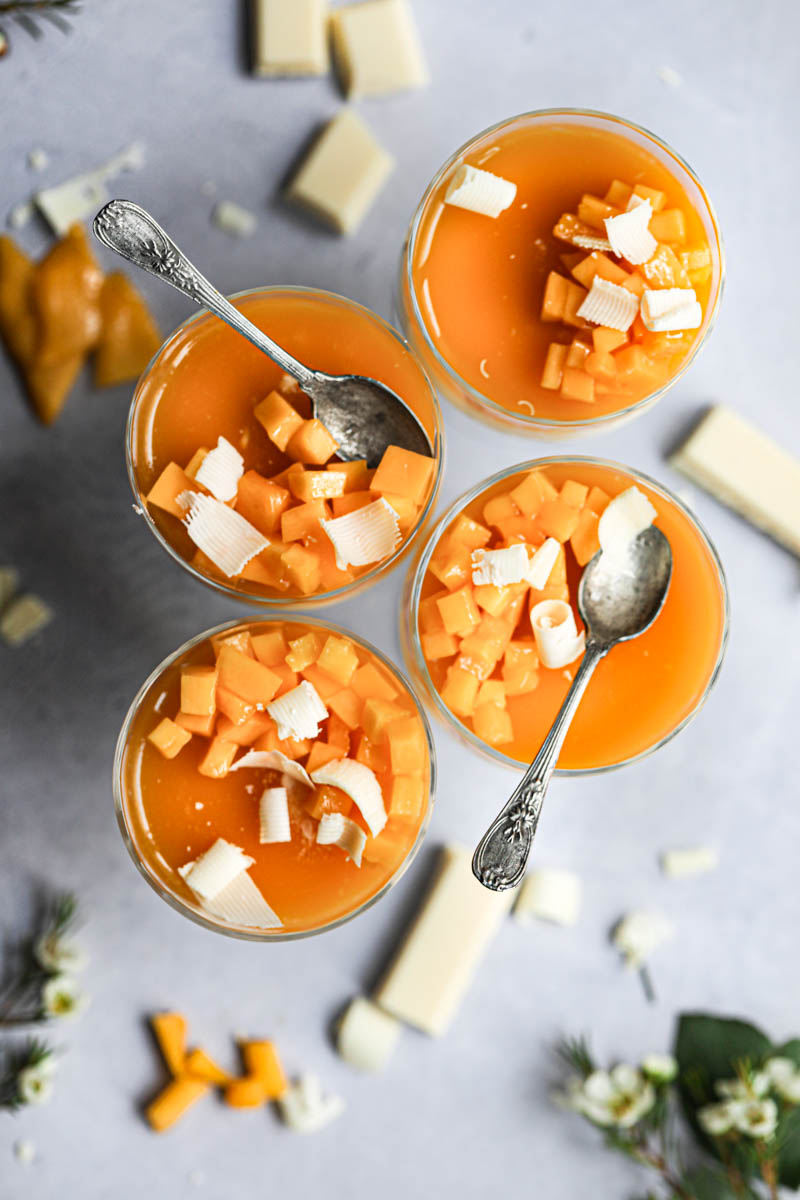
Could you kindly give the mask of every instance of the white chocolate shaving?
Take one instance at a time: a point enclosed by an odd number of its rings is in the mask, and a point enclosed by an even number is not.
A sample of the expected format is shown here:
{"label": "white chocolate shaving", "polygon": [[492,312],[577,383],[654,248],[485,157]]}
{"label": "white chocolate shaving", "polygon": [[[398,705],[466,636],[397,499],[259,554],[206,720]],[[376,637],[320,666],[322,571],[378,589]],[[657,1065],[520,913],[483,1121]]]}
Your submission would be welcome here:
{"label": "white chocolate shaving", "polygon": [[321,525],[334,547],[337,565],[342,571],[349,566],[362,566],[381,561],[386,558],[395,550],[401,539],[401,535],[397,515],[391,505],[383,498],[373,502],[343,516],[321,521]]}
{"label": "white chocolate shaving", "polygon": [[561,547],[556,538],[548,537],[542,545],[536,549],[531,559],[526,579],[530,586],[538,590],[545,587],[555,564],[558,559]]}
{"label": "white chocolate shaving", "polygon": [[673,879],[685,878],[709,872],[716,869],[719,863],[719,854],[715,848],[707,846],[699,846],[690,848],[672,850],[664,852],[661,858],[662,869],[665,875]]}
{"label": "white chocolate shaving", "polygon": [[612,934],[612,942],[625,958],[626,965],[635,969],[639,969],[657,947],[674,936],[675,928],[672,922],[659,912],[635,911],[624,916],[616,926]]}
{"label": "white chocolate shaving", "polygon": [[340,1056],[353,1067],[363,1071],[376,1072],[385,1067],[398,1041],[402,1028],[401,1023],[395,1018],[382,1010],[366,997],[356,995],[350,1003],[339,1022],[336,1034],[336,1047]]}
{"label": "white chocolate shaving", "polygon": [[625,288],[595,275],[590,291],[577,311],[578,316],[592,323],[624,332],[629,329],[639,310],[639,298]]}
{"label": "white chocolate shaving", "polygon": [[444,197],[445,203],[472,211],[495,219],[514,202],[517,190],[516,184],[497,175],[466,164],[461,164],[456,170],[450,181]]}
{"label": "white chocolate shaving", "polygon": [[286,787],[266,788],[260,797],[259,806],[260,829],[259,840],[261,844],[284,843],[291,841],[291,830],[288,803],[288,795]]}
{"label": "white chocolate shaving", "polygon": [[253,864],[254,860],[246,855],[241,849],[219,837],[208,850],[195,860],[179,868],[179,873],[196,896],[202,900],[213,900],[236,876],[245,871]]}
{"label": "white chocolate shaving", "polygon": [[212,223],[223,232],[231,236],[239,238],[247,238],[253,236],[257,227],[257,220],[255,215],[249,210],[231,201],[221,201],[215,205],[211,217]]}
{"label": "white chocolate shaving", "polygon": [[202,906],[206,912],[220,920],[233,925],[262,929],[281,928],[283,923],[268,903],[248,872],[244,871],[239,874],[212,899],[202,901]]}
{"label": "white chocolate shaving", "polygon": [[472,582],[476,585],[494,585],[500,587],[523,581],[526,577],[530,566],[527,547],[521,542],[509,547],[493,550],[476,549],[471,554],[472,570]]}
{"label": "white chocolate shaving", "polygon": [[545,667],[551,669],[560,669],[572,662],[585,650],[585,632],[578,633],[572,608],[566,601],[555,599],[546,599],[533,606],[530,612],[530,619],[540,659]]}
{"label": "white chocolate shaving", "polygon": [[279,740],[293,739],[298,741],[318,736],[319,723],[327,718],[328,710],[318,693],[312,684],[305,680],[298,685],[266,705],[267,712],[277,723],[277,735]]}
{"label": "white chocolate shaving", "polygon": [[311,778],[302,766],[278,750],[263,751],[255,750],[248,750],[239,760],[232,764],[228,770],[233,771],[243,768],[268,769],[280,771],[284,775],[311,788],[313,784]]}
{"label": "white chocolate shaving", "polygon": [[603,219],[612,252],[635,266],[649,261],[657,249],[658,243],[649,230],[649,224],[653,214],[650,199],[645,199],[643,203],[637,205],[624,213]]}
{"label": "white chocolate shaving", "polygon": [[316,842],[320,845],[336,845],[341,848],[357,867],[361,866],[362,853],[366,842],[366,835],[359,825],[344,814],[337,812],[323,814],[318,824]]}
{"label": "white chocolate shaving", "polygon": [[703,317],[702,309],[693,288],[668,288],[666,289],[645,289],[641,299],[641,312],[642,320],[648,330],[655,332],[673,331],[696,328],[701,325]]}
{"label": "white chocolate shaving", "polygon": [[350,759],[344,758],[329,762],[311,774],[313,783],[334,786],[345,792],[355,802],[373,837],[377,836],[383,828],[387,819],[380,785],[373,771],[366,765]]}
{"label": "white chocolate shaving", "polygon": [[631,486],[612,500],[601,515],[598,525],[598,537],[602,551],[614,557],[623,557],[636,537],[653,523],[657,515],[657,511],[646,496],[635,486]]}
{"label": "white chocolate shaving", "polygon": [[570,239],[573,245],[579,248],[591,251],[612,252],[612,247],[608,239],[603,237],[583,234],[573,234]]}
{"label": "white chocolate shaving", "polygon": [[582,889],[580,877],[570,871],[548,868],[541,868],[530,871],[520,887],[513,914],[518,920],[527,921],[533,918],[547,920],[560,925],[570,927],[576,924],[581,909]]}
{"label": "white chocolate shaving", "polygon": [[195,473],[195,481],[207,489],[218,501],[230,501],[236,496],[238,484],[244,470],[244,461],[240,453],[224,437],[220,436],[216,447],[206,454]]}
{"label": "white chocolate shaving", "polygon": [[307,1073],[290,1085],[277,1101],[280,1112],[285,1124],[295,1132],[304,1133],[315,1132],[332,1122],[344,1112],[345,1106],[344,1101],[339,1097],[331,1094],[323,1095],[320,1083],[317,1077]]}
{"label": "white chocolate shaving", "polygon": [[249,561],[268,546],[268,541],[260,532],[238,513],[213,497],[198,493],[184,493],[178,499],[188,503],[189,509],[185,522],[186,529],[195,545],[228,577],[239,575]]}
{"label": "white chocolate shaving", "polygon": [[81,221],[104,205],[108,199],[106,184],[123,172],[140,169],[144,161],[144,149],[141,143],[135,142],[93,170],[73,177],[58,185],[37,192],[34,196],[36,206],[58,236],[64,236],[73,224]]}

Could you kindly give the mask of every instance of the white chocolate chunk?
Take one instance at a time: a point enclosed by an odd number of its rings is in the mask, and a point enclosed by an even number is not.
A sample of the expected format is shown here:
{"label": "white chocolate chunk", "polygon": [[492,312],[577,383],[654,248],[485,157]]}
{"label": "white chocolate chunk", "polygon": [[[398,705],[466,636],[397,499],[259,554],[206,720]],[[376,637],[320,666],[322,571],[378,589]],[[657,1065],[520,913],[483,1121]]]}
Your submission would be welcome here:
{"label": "white chocolate chunk", "polygon": [[215,498],[221,501],[230,501],[236,496],[238,484],[244,470],[244,461],[240,453],[224,437],[220,436],[216,447],[205,455],[195,473],[195,481],[210,491]]}
{"label": "white chocolate chunk", "polygon": [[49,623],[53,617],[52,610],[35,594],[26,593],[10,600],[0,615],[0,636],[8,645],[17,646],[31,638]]}
{"label": "white chocolate chunk", "polygon": [[241,849],[222,838],[218,838],[207,851],[195,860],[179,868],[179,873],[196,896],[202,900],[212,900],[238,875],[247,870],[255,861],[246,855]]}
{"label": "white chocolate chunk", "polygon": [[719,856],[717,850],[708,846],[698,846],[689,848],[665,851],[661,858],[662,869],[665,875],[673,879],[685,878],[709,872],[716,869],[719,863]]}
{"label": "white chocolate chunk", "polygon": [[135,142],[96,168],[72,178],[59,185],[37,192],[34,196],[34,203],[58,236],[64,236],[72,225],[95,213],[108,199],[106,184],[123,172],[140,169],[144,161],[144,149],[141,143]]}
{"label": "white chocolate chunk", "polygon": [[34,148],[28,153],[27,160],[29,167],[35,171],[40,171],[44,170],[48,167],[50,160],[48,153],[43,148]]}
{"label": "white chocolate chunk", "polygon": [[428,74],[412,12],[406,0],[364,0],[336,7],[331,15],[331,28],[334,56],[345,93],[351,99],[423,87],[428,81]]}
{"label": "white chocolate chunk", "polygon": [[592,323],[624,332],[629,329],[639,310],[639,298],[623,287],[595,275],[590,290],[578,310],[577,315]]}
{"label": "white chocolate chunk", "polygon": [[402,1027],[396,1019],[383,1011],[366,997],[356,995],[350,1003],[338,1024],[336,1035],[336,1047],[341,1057],[352,1066],[362,1071],[377,1072],[385,1067],[396,1046]]}
{"label": "white chocolate chunk", "polygon": [[566,601],[555,599],[546,599],[534,605],[530,611],[530,620],[536,643],[538,653],[543,665],[550,669],[560,669],[572,662],[585,651],[585,632],[578,633],[573,610]]}
{"label": "white chocolate chunk", "polygon": [[381,498],[343,516],[321,521],[322,527],[333,545],[338,567],[343,570],[348,566],[362,566],[381,561],[393,553],[401,539],[397,514],[385,499]]}
{"label": "white chocolate chunk", "polygon": [[319,731],[319,723],[327,718],[328,710],[315,688],[312,684],[305,680],[298,685],[266,705],[267,712],[277,723],[277,736],[280,741],[288,739],[302,740],[316,737]]}
{"label": "white chocolate chunk", "polygon": [[516,184],[504,178],[466,164],[461,164],[455,171],[450,181],[444,197],[445,203],[475,212],[495,219],[514,202],[517,190]]}
{"label": "white chocolate chunk", "polygon": [[635,486],[631,486],[613,499],[602,513],[598,525],[598,537],[602,551],[616,558],[624,557],[630,545],[640,533],[651,525],[657,517],[657,511],[647,497]]}
{"label": "white chocolate chunk", "polygon": [[259,840],[261,844],[286,843],[291,841],[291,830],[288,803],[288,795],[286,787],[266,788],[259,799],[259,813],[260,825]]}
{"label": "white chocolate chunk", "polygon": [[650,200],[645,198],[644,202],[621,214],[603,219],[605,228],[613,253],[634,265],[638,265],[649,261],[657,249],[658,243],[649,230],[649,224],[653,214]]}
{"label": "white chocolate chunk", "polygon": [[7,223],[9,227],[15,230],[19,230],[29,223],[33,217],[35,211],[33,203],[29,201],[23,201],[13,206],[9,212],[7,218]]}
{"label": "white chocolate chunk", "polygon": [[335,845],[341,848],[357,867],[361,866],[362,855],[366,842],[366,835],[357,823],[343,814],[338,812],[322,814],[318,825],[316,841],[320,845]]}
{"label": "white chocolate chunk", "polygon": [[340,1116],[345,1111],[345,1103],[340,1097],[330,1094],[323,1095],[320,1083],[317,1077],[307,1073],[293,1082],[277,1100],[280,1113],[285,1124],[294,1131],[300,1133],[309,1133],[318,1131]]}
{"label": "white chocolate chunk", "polygon": [[311,212],[338,232],[348,234],[357,229],[394,166],[394,160],[381,146],[355,111],[344,108],[324,129],[287,188],[287,199]]}
{"label": "white chocolate chunk", "polygon": [[0,569],[0,613],[4,609],[9,602],[16,593],[18,588],[19,577],[17,569],[11,566],[2,566]]}
{"label": "white chocolate chunk", "polygon": [[308,787],[314,787],[311,778],[302,766],[278,750],[263,751],[249,750],[238,760],[230,766],[229,771],[235,771],[243,768],[266,769],[281,771],[283,775],[303,784]]}
{"label": "white chocolate chunk", "polygon": [[186,529],[195,545],[228,577],[239,575],[249,561],[268,546],[268,541],[259,531],[237,512],[213,497],[198,493],[183,493],[179,500],[188,502],[189,510],[185,522]]}
{"label": "white chocolate chunk", "polygon": [[373,837],[377,836],[383,828],[387,819],[380,785],[374,772],[365,764],[346,758],[330,761],[312,773],[311,778],[315,784],[334,786],[345,792],[355,802]]}
{"label": "white chocolate chunk", "polygon": [[472,553],[472,582],[477,585],[494,585],[500,587],[525,580],[530,567],[530,562],[527,547],[521,542],[509,547],[493,550],[476,549]]}
{"label": "white chocolate chunk", "polygon": [[557,539],[548,536],[542,545],[537,548],[531,558],[526,580],[534,589],[540,590],[545,587],[559,556],[561,546]]}
{"label": "white chocolate chunk", "polygon": [[702,324],[703,314],[702,309],[693,288],[668,288],[666,289],[645,289],[641,299],[641,312],[642,320],[648,330],[653,332],[672,331],[696,328]]}
{"label": "white chocolate chunk", "polygon": [[570,238],[571,243],[577,247],[591,251],[599,251],[608,253],[612,251],[612,247],[608,239],[598,236],[579,234],[572,234]]}
{"label": "white chocolate chunk", "polygon": [[520,921],[527,922],[534,918],[545,920],[564,926],[570,927],[576,924],[580,911],[582,899],[582,885],[579,877],[571,871],[548,868],[541,868],[530,871],[519,888],[519,895],[512,914]]}
{"label": "white chocolate chunk", "polygon": [[328,67],[327,8],[324,0],[253,0],[252,12],[253,60],[254,73],[264,76],[323,75]]}
{"label": "white chocolate chunk", "polygon": [[482,886],[473,875],[471,867],[472,850],[450,846],[443,848],[436,878],[400,948],[375,992],[375,999],[379,1006],[401,1020],[435,1036],[445,1034],[485,950],[517,895],[514,890],[496,892]]}
{"label": "white chocolate chunk", "polygon": [[211,215],[212,223],[223,232],[231,236],[239,238],[247,238],[253,236],[257,227],[257,218],[253,212],[231,201],[220,201],[215,206]]}
{"label": "white chocolate chunk", "polygon": [[239,874],[212,899],[202,901],[202,907],[210,915],[231,925],[264,929],[281,928],[283,923],[268,903],[248,872],[244,871]]}
{"label": "white chocolate chunk", "polygon": [[670,459],[671,465],[794,553],[800,556],[800,463],[784,449],[741,416],[721,405],[710,409],[676,453]]}
{"label": "white chocolate chunk", "polygon": [[624,957],[627,966],[636,969],[640,968],[657,947],[674,937],[675,928],[672,922],[660,912],[635,911],[628,914],[619,921],[612,934],[612,942]]}

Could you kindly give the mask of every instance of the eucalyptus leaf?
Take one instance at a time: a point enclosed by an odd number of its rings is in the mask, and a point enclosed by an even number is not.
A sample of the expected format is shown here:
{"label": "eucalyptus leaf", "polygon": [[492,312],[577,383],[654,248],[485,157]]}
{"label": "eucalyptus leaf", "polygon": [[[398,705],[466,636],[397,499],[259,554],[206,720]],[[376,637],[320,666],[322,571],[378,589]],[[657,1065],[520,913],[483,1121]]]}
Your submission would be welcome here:
{"label": "eucalyptus leaf", "polygon": [[[781,1119],[777,1133],[779,1145],[778,1164],[779,1179],[781,1184],[794,1190],[800,1189],[800,1108],[795,1107],[789,1110]],[[785,1047],[780,1050],[782,1054],[786,1053]]]}
{"label": "eucalyptus leaf", "polygon": [[795,1038],[780,1046],[773,1048],[771,1052],[771,1056],[776,1057],[786,1057],[792,1059],[800,1068],[800,1039]]}
{"label": "eucalyptus leaf", "polygon": [[682,1183],[694,1200],[758,1200],[757,1194],[750,1189],[747,1185],[743,1185],[745,1190],[734,1188],[726,1174],[720,1170],[708,1167],[701,1167],[684,1176]]}
{"label": "eucalyptus leaf", "polygon": [[681,1015],[676,1036],[674,1053],[679,1065],[680,1086],[685,1102],[695,1108],[714,1099],[713,1084],[716,1080],[735,1077],[738,1063],[747,1059],[756,1067],[773,1051],[769,1040],[757,1027],[743,1021],[698,1013]]}

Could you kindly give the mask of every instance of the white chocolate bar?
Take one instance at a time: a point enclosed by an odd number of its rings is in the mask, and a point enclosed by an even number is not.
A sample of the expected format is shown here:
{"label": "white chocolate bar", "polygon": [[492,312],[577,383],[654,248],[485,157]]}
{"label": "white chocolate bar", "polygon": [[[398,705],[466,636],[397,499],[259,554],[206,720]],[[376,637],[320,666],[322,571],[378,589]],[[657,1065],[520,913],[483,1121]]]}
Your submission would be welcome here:
{"label": "white chocolate bar", "polygon": [[422,87],[428,82],[428,75],[412,13],[406,0],[365,0],[336,8],[330,17],[334,56],[345,94],[350,98],[369,96]]}
{"label": "white chocolate bar", "polygon": [[252,0],[253,72],[263,76],[319,75],[328,70],[327,9],[324,0]]}

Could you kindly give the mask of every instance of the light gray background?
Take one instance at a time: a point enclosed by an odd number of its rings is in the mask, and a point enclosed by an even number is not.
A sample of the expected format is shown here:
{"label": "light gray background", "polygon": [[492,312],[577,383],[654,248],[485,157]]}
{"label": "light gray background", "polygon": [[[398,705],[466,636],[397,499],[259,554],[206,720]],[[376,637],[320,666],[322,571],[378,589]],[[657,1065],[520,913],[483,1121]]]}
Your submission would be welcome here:
{"label": "light gray background", "polygon": [[[511,1186],[549,1200],[630,1194],[633,1169],[601,1152],[596,1135],[549,1104],[556,1036],[590,1030],[600,1055],[632,1056],[669,1045],[675,1013],[697,1007],[750,1016],[781,1037],[797,1033],[797,858],[798,562],[702,494],[694,501],[726,564],[733,597],[733,634],[721,681],[702,713],[674,743],[640,765],[606,777],[555,781],[540,833],[538,860],[578,870],[585,883],[585,910],[575,931],[505,924],[445,1041],[407,1033],[385,1077],[359,1077],[338,1060],[328,1040],[328,1022],[351,994],[368,985],[411,909],[441,841],[474,840],[514,779],[437,730],[441,783],[429,841],[408,876],[377,909],[327,937],[274,947],[237,943],[200,930],[168,909],[139,878],[121,843],[111,807],[110,770],[116,731],[144,674],[186,637],[238,612],[178,571],[132,513],[121,436],[130,388],[95,393],[81,385],[55,429],[42,430],[31,418],[5,358],[0,361],[0,561],[12,561],[58,614],[46,633],[19,651],[0,648],[0,913],[3,929],[25,928],[34,883],[76,888],[85,911],[92,1010],[77,1024],[52,1031],[66,1050],[50,1107],[0,1119],[0,1196],[98,1198],[281,1195],[484,1197]],[[360,110],[399,162],[393,178],[356,238],[339,240],[283,210],[275,194],[301,143],[341,102],[331,80],[268,82],[249,78],[241,65],[241,5],[219,1],[87,0],[70,39],[51,31],[40,45],[17,32],[11,57],[0,63],[0,215],[42,183],[58,182],[140,138],[147,144],[147,167],[120,182],[119,192],[148,205],[225,291],[273,282],[322,285],[389,314],[391,285],[404,228],[427,179],[455,146],[486,125],[521,110],[563,104],[617,111],[658,131],[694,165],[715,200],[727,242],[729,279],[718,328],[686,379],[651,413],[619,432],[582,441],[575,449],[617,457],[679,487],[664,452],[704,403],[722,399],[800,452],[796,341],[799,256],[796,139],[798,17],[794,1],[675,0],[671,3],[415,0],[433,83],[427,91],[364,103]],[[311,1068],[348,1101],[347,1117],[309,1141],[297,1140],[267,1112],[235,1113],[209,1099],[163,1140],[148,1132],[136,1108],[163,1080],[143,1019],[165,1005],[188,1013],[192,1039],[232,1066],[236,1031],[276,1036],[290,1072]],[[481,476],[547,449],[543,444],[487,431],[448,407],[444,505]],[[623,911],[645,905],[669,912],[680,933],[653,961],[659,1002],[651,1008],[608,944],[607,930]],[[394,654],[400,574],[332,613]],[[662,879],[656,861],[663,848],[699,842],[718,845],[723,865],[714,875],[681,884]],[[205,181],[258,213],[257,237],[237,243],[210,226]],[[187,303],[156,282],[142,283],[166,331],[187,315]],[[33,1139],[39,1160],[27,1169],[12,1158],[17,1138]],[[22,242],[37,253],[48,244],[44,229],[30,225]],[[25,165],[36,146],[52,157],[41,177]],[[659,79],[663,65],[681,73],[679,89]]]}

